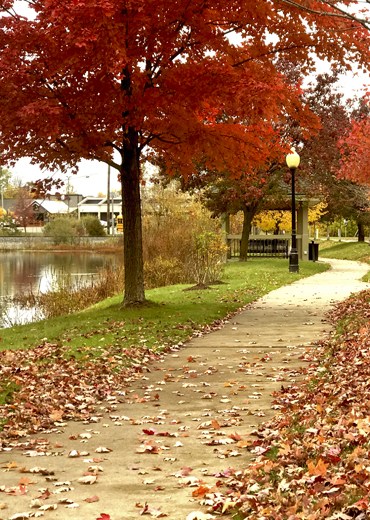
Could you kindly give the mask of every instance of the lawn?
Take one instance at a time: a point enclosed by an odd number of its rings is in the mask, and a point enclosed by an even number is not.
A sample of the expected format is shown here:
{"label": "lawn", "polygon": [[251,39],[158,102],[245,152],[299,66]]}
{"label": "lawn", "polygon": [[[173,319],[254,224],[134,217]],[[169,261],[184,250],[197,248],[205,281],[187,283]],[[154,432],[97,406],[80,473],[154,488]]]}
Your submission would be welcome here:
{"label": "lawn", "polygon": [[185,340],[192,336],[193,332],[221,319],[271,290],[326,269],[325,265],[319,263],[301,262],[299,274],[289,273],[287,260],[279,259],[252,259],[247,262],[231,262],[227,264],[222,282],[204,290],[187,290],[190,286],[180,285],[170,286],[149,290],[145,293],[150,305],[141,308],[125,309],[121,307],[122,295],[112,297],[84,311],[69,315],[2,330],[0,337],[0,349],[21,349],[34,347],[45,341],[62,345],[66,348],[65,354],[79,357],[96,356],[103,350],[118,342],[124,347],[143,345],[156,349]]}
{"label": "lawn", "polygon": [[320,242],[319,249],[319,253],[320,257],[325,258],[334,258],[350,260],[364,261],[370,262],[370,244],[366,242],[343,242],[329,241]]}
{"label": "lawn", "polygon": [[[366,242],[335,242],[330,240],[320,243],[319,248],[319,258],[331,258],[366,262],[370,264],[370,244]],[[363,281],[370,281],[370,271],[363,279]]]}

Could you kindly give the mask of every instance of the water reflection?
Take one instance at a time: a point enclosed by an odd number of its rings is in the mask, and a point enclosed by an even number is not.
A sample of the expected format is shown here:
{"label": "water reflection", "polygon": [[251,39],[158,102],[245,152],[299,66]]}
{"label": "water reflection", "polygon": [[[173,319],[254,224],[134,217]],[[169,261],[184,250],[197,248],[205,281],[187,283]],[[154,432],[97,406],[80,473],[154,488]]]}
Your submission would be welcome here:
{"label": "water reflection", "polygon": [[8,299],[20,294],[46,292],[50,290],[58,277],[65,275],[75,277],[79,284],[83,281],[89,283],[98,270],[109,264],[115,264],[119,262],[119,256],[112,254],[81,253],[29,252],[10,251],[0,253],[0,308],[1,312],[0,319],[0,327],[5,327],[20,323],[25,323],[39,317],[35,309],[22,310],[18,307],[9,304]]}

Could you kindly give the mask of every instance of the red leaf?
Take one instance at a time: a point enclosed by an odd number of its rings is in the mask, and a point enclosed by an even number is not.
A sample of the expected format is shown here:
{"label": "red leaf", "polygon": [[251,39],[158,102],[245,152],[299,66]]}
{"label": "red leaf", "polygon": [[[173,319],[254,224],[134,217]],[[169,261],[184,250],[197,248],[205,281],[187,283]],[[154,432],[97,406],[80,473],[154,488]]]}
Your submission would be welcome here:
{"label": "red leaf", "polygon": [[153,429],[145,429],[141,430],[147,435],[155,435],[156,433],[157,432]]}

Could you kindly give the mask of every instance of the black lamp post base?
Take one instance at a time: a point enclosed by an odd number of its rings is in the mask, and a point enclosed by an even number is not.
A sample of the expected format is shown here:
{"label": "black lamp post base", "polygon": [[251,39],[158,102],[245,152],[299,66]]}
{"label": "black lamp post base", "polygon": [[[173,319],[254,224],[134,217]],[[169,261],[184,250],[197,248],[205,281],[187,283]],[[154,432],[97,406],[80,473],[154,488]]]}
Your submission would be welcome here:
{"label": "black lamp post base", "polygon": [[292,250],[289,257],[289,272],[299,273],[299,263],[298,252]]}

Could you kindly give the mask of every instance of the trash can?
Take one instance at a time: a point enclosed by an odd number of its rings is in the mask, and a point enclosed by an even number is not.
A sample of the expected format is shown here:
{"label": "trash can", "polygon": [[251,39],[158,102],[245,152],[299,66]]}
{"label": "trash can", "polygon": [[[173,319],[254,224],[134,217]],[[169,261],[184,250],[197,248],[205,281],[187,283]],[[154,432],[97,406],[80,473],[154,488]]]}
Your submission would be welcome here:
{"label": "trash can", "polygon": [[309,252],[308,250],[309,256],[309,260],[314,261],[314,262],[318,260],[319,252],[319,244],[314,242],[313,239],[309,244]]}

